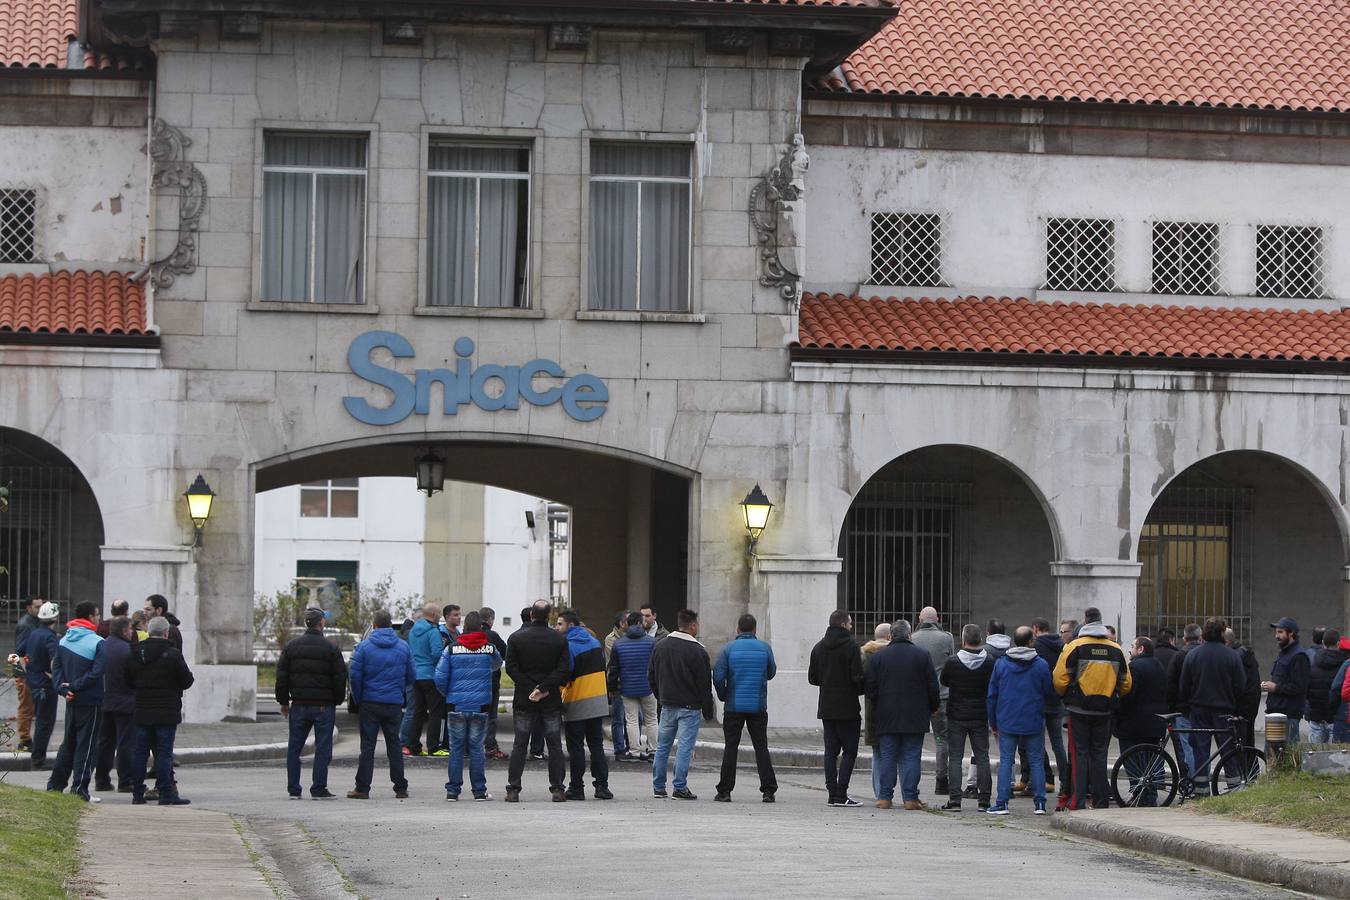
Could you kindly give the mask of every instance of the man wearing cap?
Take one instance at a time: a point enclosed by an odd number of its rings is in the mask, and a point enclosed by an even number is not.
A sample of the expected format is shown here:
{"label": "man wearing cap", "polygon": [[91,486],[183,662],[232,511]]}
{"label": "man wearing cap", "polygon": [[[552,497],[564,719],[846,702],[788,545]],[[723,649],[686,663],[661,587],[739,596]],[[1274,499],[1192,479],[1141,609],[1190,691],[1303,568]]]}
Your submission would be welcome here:
{"label": "man wearing cap", "polygon": [[46,757],[57,711],[57,698],[52,678],[52,665],[58,651],[58,640],[51,627],[60,614],[56,603],[46,602],[41,605],[37,616],[38,622],[28,634],[18,655],[25,658],[25,677],[34,708],[34,724],[30,755],[32,770],[47,769]]}
{"label": "man wearing cap", "polygon": [[277,664],[275,694],[282,715],[289,720],[289,740],[287,754],[287,790],[292,800],[302,797],[300,756],[312,727],[316,738],[310,794],[315,799],[328,799],[336,796],[328,790],[327,777],[332,755],[332,739],[337,705],[344,702],[348,670],[341,652],[324,635],[323,628],[327,613],[319,607],[309,607],[304,612],[305,633],[289,642],[283,650]]}
{"label": "man wearing cap", "polygon": [[1272,667],[1270,679],[1262,683],[1262,689],[1267,692],[1266,713],[1284,713],[1288,718],[1288,742],[1292,744],[1299,742],[1299,727],[1304,711],[1310,671],[1310,662],[1299,642],[1299,627],[1296,620],[1286,616],[1271,624],[1280,652]]}

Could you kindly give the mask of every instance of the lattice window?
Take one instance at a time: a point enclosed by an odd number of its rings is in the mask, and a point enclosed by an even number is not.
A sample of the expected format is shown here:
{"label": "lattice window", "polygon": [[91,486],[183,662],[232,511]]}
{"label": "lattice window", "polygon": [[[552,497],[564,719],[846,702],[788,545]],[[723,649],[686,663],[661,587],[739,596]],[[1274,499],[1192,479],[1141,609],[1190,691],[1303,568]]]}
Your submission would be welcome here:
{"label": "lattice window", "polygon": [[0,263],[32,263],[36,257],[35,245],[36,241],[37,201],[36,190],[21,188],[0,188]]}
{"label": "lattice window", "polygon": [[1046,222],[1046,289],[1077,291],[1112,291],[1116,289],[1114,221],[1101,219],[1049,218]]}
{"label": "lattice window", "polygon": [[1258,226],[1256,235],[1257,275],[1256,293],[1260,296],[1292,298],[1320,298],[1325,296],[1323,279],[1324,269],[1323,229],[1315,226]]}
{"label": "lattice window", "polygon": [[882,285],[942,286],[942,216],[935,213],[873,213],[871,223],[871,254],[872,266],[871,283]]}
{"label": "lattice window", "polygon": [[1154,293],[1181,295],[1214,295],[1220,293],[1221,247],[1218,223],[1154,222],[1152,228],[1152,289]]}

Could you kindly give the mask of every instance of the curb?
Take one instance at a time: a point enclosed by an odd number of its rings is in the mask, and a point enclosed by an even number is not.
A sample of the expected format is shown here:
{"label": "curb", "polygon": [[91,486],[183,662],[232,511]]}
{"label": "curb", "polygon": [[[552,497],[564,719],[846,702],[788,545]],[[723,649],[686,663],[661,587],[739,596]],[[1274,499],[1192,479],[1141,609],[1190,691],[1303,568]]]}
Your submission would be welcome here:
{"label": "curb", "polygon": [[1155,855],[1163,856],[1214,869],[1249,880],[1281,886],[1316,896],[1350,898],[1350,873],[1334,871],[1322,864],[1287,859],[1273,854],[1247,850],[1173,835],[1133,826],[1078,817],[1071,813],[1060,813],[1049,818],[1051,827],[1074,835]]}
{"label": "curb", "polygon": [[[185,765],[276,760],[285,759],[288,747],[287,741],[261,744],[205,747],[174,748],[174,765]],[[30,760],[28,755],[8,755],[0,758],[0,772],[31,771]],[[312,753],[314,742],[312,737],[306,742],[304,754]],[[54,758],[54,754],[49,754],[49,762]]]}

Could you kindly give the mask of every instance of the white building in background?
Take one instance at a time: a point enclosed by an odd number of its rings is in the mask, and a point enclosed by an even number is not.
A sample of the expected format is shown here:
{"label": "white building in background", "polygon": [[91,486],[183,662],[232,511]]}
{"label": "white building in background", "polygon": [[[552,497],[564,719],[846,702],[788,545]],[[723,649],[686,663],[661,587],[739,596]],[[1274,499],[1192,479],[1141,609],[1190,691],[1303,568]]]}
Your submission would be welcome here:
{"label": "white building in background", "polygon": [[489,605],[498,612],[498,632],[509,633],[518,625],[519,610],[540,597],[566,598],[568,578],[566,544],[567,508],[526,494],[483,485],[447,482],[444,491],[429,499],[417,489],[413,477],[334,478],[260,492],[255,509],[255,592],[265,596],[290,591],[297,582],[323,596],[348,584],[370,589],[387,577],[390,606],[398,613],[426,602],[458,603],[465,611]]}

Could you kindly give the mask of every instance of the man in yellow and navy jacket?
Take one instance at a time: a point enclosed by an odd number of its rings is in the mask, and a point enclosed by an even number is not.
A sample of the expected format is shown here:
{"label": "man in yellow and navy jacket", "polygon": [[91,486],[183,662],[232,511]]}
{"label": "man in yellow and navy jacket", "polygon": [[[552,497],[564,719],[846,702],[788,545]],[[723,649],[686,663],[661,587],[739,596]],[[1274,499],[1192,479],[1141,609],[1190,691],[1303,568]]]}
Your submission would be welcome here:
{"label": "man in yellow and navy jacket", "polygon": [[1053,676],[1055,690],[1061,696],[1070,715],[1069,754],[1073,760],[1074,786],[1070,809],[1085,808],[1090,793],[1094,808],[1105,808],[1108,804],[1107,752],[1111,733],[1112,717],[1122,696],[1129,694],[1132,685],[1127,656],[1118,644],[1110,640],[1098,609],[1088,608],[1077,638],[1066,646],[1058,659]]}
{"label": "man in yellow and navy jacket", "polygon": [[613,795],[608,788],[608,765],[605,753],[603,719],[611,711],[608,695],[604,649],[597,639],[582,623],[575,610],[564,610],[559,613],[556,628],[567,637],[570,680],[561,688],[564,707],[564,728],[570,767],[570,781],[566,795],[567,800],[585,800],[586,751],[589,747],[591,771],[596,799],[612,799]]}

